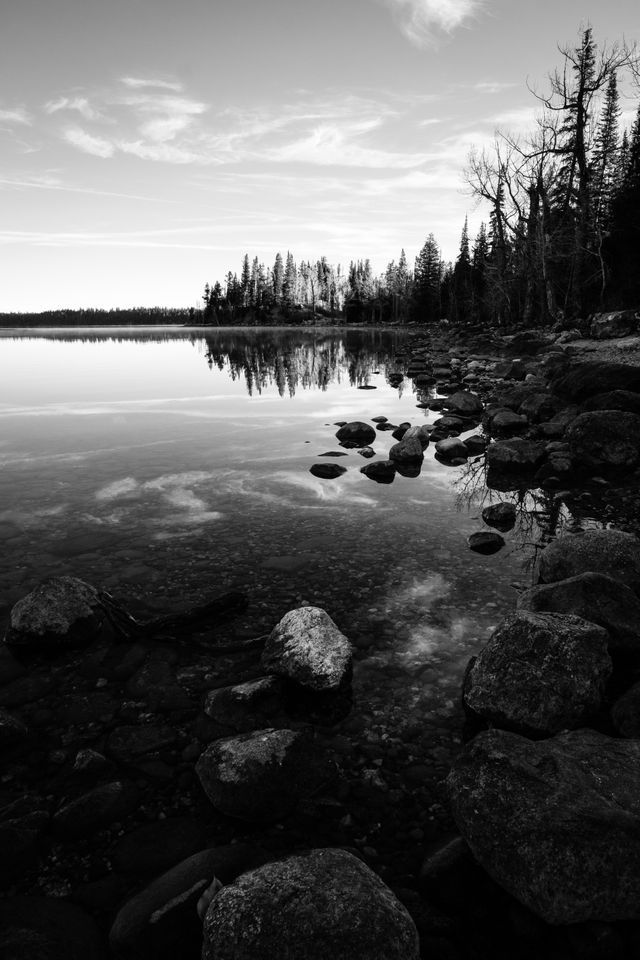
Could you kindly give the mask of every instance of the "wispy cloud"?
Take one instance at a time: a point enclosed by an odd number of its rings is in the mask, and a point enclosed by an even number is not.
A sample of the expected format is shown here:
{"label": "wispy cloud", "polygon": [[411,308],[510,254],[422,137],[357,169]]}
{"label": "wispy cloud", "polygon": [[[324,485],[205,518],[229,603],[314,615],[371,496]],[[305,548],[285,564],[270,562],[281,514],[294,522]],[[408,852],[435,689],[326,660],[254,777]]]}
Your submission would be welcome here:
{"label": "wispy cloud", "polygon": [[381,0],[390,8],[402,31],[413,44],[421,47],[433,44],[441,33],[451,34],[454,30],[476,15],[484,4],[484,0]]}
{"label": "wispy cloud", "polygon": [[7,177],[0,177],[0,188],[19,190],[31,189],[57,191],[115,198],[121,199],[174,204],[178,201],[168,198],[142,195],[67,184],[53,177],[42,175],[22,179]]}
{"label": "wispy cloud", "polygon": [[139,78],[130,76],[121,78],[121,83],[130,88],[137,89],[141,88],[152,87],[180,92],[183,88],[181,83],[174,81],[158,78]]}
{"label": "wispy cloud", "polygon": [[102,158],[107,158],[112,157],[115,152],[115,147],[111,142],[101,137],[95,136],[79,128],[69,128],[64,133],[64,139],[68,142],[84,152]]}
{"label": "wispy cloud", "polygon": [[32,120],[26,110],[22,107],[13,107],[15,108],[5,109],[0,108],[0,122],[13,123],[30,126],[32,124]]}
{"label": "wispy cloud", "polygon": [[161,143],[172,140],[180,133],[184,132],[192,125],[195,118],[206,112],[208,108],[206,104],[188,98],[154,94],[144,94],[126,98],[124,103],[134,111],[141,119],[140,133],[145,137],[156,143]]}
{"label": "wispy cloud", "polygon": [[44,105],[44,109],[47,114],[51,115],[61,111],[74,111],[79,113],[87,120],[94,120],[103,118],[101,112],[94,108],[86,97],[71,97],[62,96],[54,100],[50,100]]}

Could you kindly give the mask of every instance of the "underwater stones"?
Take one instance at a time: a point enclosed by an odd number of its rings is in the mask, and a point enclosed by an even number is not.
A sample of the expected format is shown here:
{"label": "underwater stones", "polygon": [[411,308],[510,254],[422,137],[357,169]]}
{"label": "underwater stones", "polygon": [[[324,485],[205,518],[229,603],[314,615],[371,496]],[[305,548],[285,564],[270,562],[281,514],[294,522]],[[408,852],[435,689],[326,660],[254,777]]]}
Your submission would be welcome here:
{"label": "underwater stones", "polygon": [[474,856],[496,882],[550,924],[573,924],[591,920],[610,921],[640,918],[640,741],[613,739],[591,730],[576,730],[537,743],[511,732],[495,729],[478,734],[457,757],[447,782],[453,815]]}
{"label": "underwater stones", "polygon": [[221,889],[208,908],[203,927],[203,960],[273,960],[278,957],[303,957],[307,960],[376,960],[419,960],[418,934],[409,913],[382,880],[357,858],[345,850],[325,848],[270,863],[241,875],[231,884]]}
{"label": "underwater stones", "polygon": [[346,468],[338,464],[330,463],[319,463],[311,465],[310,472],[316,477],[324,479],[335,479],[346,472]]}
{"label": "underwater stones", "polygon": [[375,429],[368,424],[360,421],[353,421],[347,423],[340,427],[336,434],[337,439],[344,442],[352,442],[359,446],[371,443],[375,438]]}
{"label": "underwater stones", "polygon": [[106,618],[96,588],[78,578],[70,576],[51,577],[42,582],[13,606],[4,642],[10,645],[53,649],[89,643],[97,636]]}
{"label": "underwater stones", "polygon": [[252,822],[269,822],[288,815],[302,798],[310,797],[329,779],[332,770],[322,749],[309,733],[287,729],[267,728],[215,741],[208,746],[197,761],[196,772],[202,786],[212,805],[223,814]]}
{"label": "underwater stones", "polygon": [[360,472],[372,480],[379,483],[392,483],[395,477],[396,471],[396,464],[390,460],[385,461],[378,461],[364,466],[360,468]]}
{"label": "underwater stones", "polygon": [[266,641],[261,658],[262,665],[266,671],[295,682],[305,688],[316,691],[338,690],[350,682],[352,666],[352,646],[324,609],[309,606],[289,611],[274,628]]}
{"label": "underwater stones", "polygon": [[604,629],[578,617],[553,613],[535,614],[522,610],[504,620],[496,629],[487,644],[468,667],[463,684],[463,699],[466,706],[493,725],[536,736],[549,736],[559,731],[586,724],[601,708],[606,683],[612,671],[612,664],[607,650],[608,636]]}
{"label": "underwater stones", "polygon": [[516,509],[514,504],[507,502],[501,502],[485,507],[482,511],[482,519],[487,525],[504,532],[512,529],[515,524],[516,516]]}
{"label": "underwater stones", "polygon": [[633,535],[617,530],[589,530],[578,534],[565,534],[554,541],[545,548],[540,555],[538,571],[540,583],[549,583],[570,578],[586,572],[602,573],[627,585],[636,595],[640,595],[640,541]]}
{"label": "underwater stones", "polygon": [[468,538],[468,545],[472,551],[485,555],[491,555],[497,552],[504,547],[505,543],[504,539],[498,534],[487,531],[482,531],[471,534]]}
{"label": "underwater stones", "polygon": [[613,654],[621,654],[626,657],[638,657],[640,653],[640,599],[627,585],[605,574],[590,571],[547,584],[539,584],[521,593],[517,601],[517,609],[536,613],[549,612],[572,614],[602,626],[609,633],[609,651]]}

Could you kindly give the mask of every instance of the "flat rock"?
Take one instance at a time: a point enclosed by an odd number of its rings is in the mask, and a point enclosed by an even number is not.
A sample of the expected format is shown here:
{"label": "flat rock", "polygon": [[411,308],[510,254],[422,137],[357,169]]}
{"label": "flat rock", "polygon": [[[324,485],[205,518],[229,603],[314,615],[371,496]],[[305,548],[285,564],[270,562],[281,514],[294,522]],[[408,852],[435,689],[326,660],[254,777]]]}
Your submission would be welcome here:
{"label": "flat rock", "polygon": [[76,577],[62,576],[45,580],[14,605],[11,611],[9,625],[4,639],[7,644],[17,646],[31,646],[48,649],[73,646],[91,642],[99,632],[106,618],[96,588]]}
{"label": "flat rock", "polygon": [[202,960],[275,960],[279,958],[302,958],[307,960],[419,960],[418,931],[406,909],[377,875],[358,859],[345,850],[326,848],[267,864],[242,876],[219,892],[210,905],[204,921]]}
{"label": "flat rock", "polygon": [[601,627],[575,616],[549,613],[541,614],[520,611],[506,619],[497,627],[486,646],[471,662],[464,678],[463,697],[465,705],[477,715],[500,727],[537,736],[549,736],[562,730],[584,725],[601,709],[607,680],[611,676],[612,664],[607,650],[608,634]]}
{"label": "flat rock", "polygon": [[574,924],[593,920],[605,922],[640,918],[640,740],[616,740],[590,730],[574,731],[537,742],[500,729],[480,733],[457,757],[447,782],[452,812],[460,830],[478,861],[497,883],[550,924]]}
{"label": "flat rock", "polygon": [[588,572],[601,573],[621,582],[640,595],[640,542],[634,535],[615,530],[590,530],[577,534],[565,534],[554,541],[543,550],[540,556],[538,569],[540,583],[548,583],[563,580]]}
{"label": "flat rock", "polygon": [[261,658],[263,668],[268,672],[295,682],[304,687],[317,691],[338,690],[350,681],[352,666],[352,646],[323,608],[308,606],[289,611],[274,628],[266,641]]}
{"label": "flat rock", "polygon": [[517,610],[527,610],[534,613],[549,612],[572,614],[602,626],[609,633],[609,651],[613,654],[622,654],[629,657],[640,656],[640,599],[627,585],[603,573],[586,572],[566,579],[547,584],[540,584],[521,593],[517,600]]}
{"label": "flat rock", "polygon": [[226,815],[253,822],[267,822],[279,819],[289,814],[301,799],[311,796],[330,778],[331,769],[322,750],[309,733],[284,729],[266,729],[218,740],[209,745],[196,763],[196,772],[204,790],[214,807]]}

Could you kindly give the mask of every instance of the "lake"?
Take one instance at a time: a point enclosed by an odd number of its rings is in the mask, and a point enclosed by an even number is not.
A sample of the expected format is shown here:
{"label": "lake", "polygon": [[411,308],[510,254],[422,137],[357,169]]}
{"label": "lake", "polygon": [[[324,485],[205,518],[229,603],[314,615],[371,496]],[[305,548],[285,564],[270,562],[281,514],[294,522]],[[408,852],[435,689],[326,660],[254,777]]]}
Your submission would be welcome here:
{"label": "lake", "polygon": [[[501,553],[487,557],[469,551],[466,536],[484,527],[479,512],[489,493],[472,480],[473,467],[449,467],[435,461],[431,444],[418,477],[397,476],[392,484],[377,484],[359,472],[366,462],[356,449],[343,450],[336,439],[337,422],[385,416],[392,422],[431,423],[441,414],[419,408],[411,379],[393,389],[386,378],[398,370],[415,334],[395,330],[249,329],[185,330],[155,328],[150,330],[3,331],[0,343],[0,535],[0,604],[5,612],[43,577],[70,573],[108,590],[140,617],[177,609],[231,589],[243,589],[251,599],[247,613],[228,628],[238,638],[267,633],[287,610],[306,603],[324,607],[356,646],[355,688],[368,702],[368,725],[384,736],[410,717],[444,719],[455,713],[463,666],[515,602],[512,581],[531,578],[521,566],[530,553],[516,530]],[[317,462],[336,462],[348,469],[337,480],[318,479],[309,470]],[[379,430],[373,446],[380,459],[396,440]],[[320,456],[328,452],[346,453],[338,458]]]}

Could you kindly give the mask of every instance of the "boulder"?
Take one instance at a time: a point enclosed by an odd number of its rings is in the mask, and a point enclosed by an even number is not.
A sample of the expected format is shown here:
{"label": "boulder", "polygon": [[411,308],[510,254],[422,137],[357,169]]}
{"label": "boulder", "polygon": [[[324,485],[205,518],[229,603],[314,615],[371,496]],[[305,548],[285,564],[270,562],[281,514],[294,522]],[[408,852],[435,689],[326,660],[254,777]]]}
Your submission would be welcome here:
{"label": "boulder", "polygon": [[498,534],[486,531],[481,531],[471,534],[468,538],[468,545],[472,551],[485,555],[490,555],[496,553],[505,546],[505,540]]}
{"label": "boulder", "polygon": [[379,483],[392,483],[395,477],[396,471],[396,464],[390,460],[385,461],[377,461],[366,465],[360,468],[360,472],[369,478]]}
{"label": "boulder", "polygon": [[582,405],[582,411],[585,412],[597,410],[621,410],[640,415],[640,393],[620,389],[598,394],[586,400]]}
{"label": "boulder", "polygon": [[91,917],[77,905],[56,897],[28,896],[18,896],[0,900],[0,956],[5,960],[93,960],[108,960],[109,952],[97,925]]}
{"label": "boulder", "polygon": [[309,469],[313,476],[324,479],[334,479],[340,476],[346,472],[346,468],[338,464],[332,463],[318,463],[312,465]]}
{"label": "boulder", "polygon": [[[172,960],[178,957],[199,957],[202,939],[202,927],[196,911],[197,902],[215,877],[224,883],[229,883],[245,870],[264,861],[264,856],[252,845],[238,843],[205,850],[191,856],[157,878],[121,906],[110,931],[109,940],[114,955],[121,960]],[[89,960],[90,955],[85,955],[84,960]]]}
{"label": "boulder", "polygon": [[517,609],[535,613],[546,612],[571,614],[602,626],[609,633],[609,653],[636,658],[640,656],[640,599],[627,585],[604,573],[587,572],[548,584],[540,584],[529,589],[520,594],[517,601]]}
{"label": "boulder", "polygon": [[337,690],[350,683],[352,667],[352,648],[350,642],[341,632],[328,614],[321,608],[309,606],[289,611],[274,628],[266,641],[262,655],[262,665],[266,671],[293,681],[302,686],[315,691]]}
{"label": "boulder", "polygon": [[640,416],[626,411],[595,410],[583,413],[576,417],[567,430],[565,436],[569,446],[571,455],[577,467],[592,474],[607,474],[628,472],[635,469],[640,463]]}
{"label": "boulder", "polygon": [[410,426],[403,435],[403,439],[406,440],[417,438],[420,442],[423,450],[429,445],[430,433],[430,427],[425,424],[417,426]]}
{"label": "boulder", "polygon": [[268,728],[215,741],[201,754],[196,766],[196,772],[203,788],[213,806],[223,814],[252,822],[267,822],[276,820],[291,813],[299,801],[312,795],[328,780],[332,772],[323,751],[307,732]]}
{"label": "boulder", "polygon": [[271,676],[260,678],[236,685],[218,688],[209,692],[206,696],[203,709],[206,715],[211,719],[235,732],[242,732],[262,727],[283,712],[284,681],[277,677]]}
{"label": "boulder", "polygon": [[540,556],[538,569],[539,581],[543,583],[551,583],[577,576],[583,573],[590,572],[605,574],[628,586],[636,595],[640,595],[640,542],[634,535],[615,530],[589,530],[578,534],[565,534],[554,541],[543,550]]}
{"label": "boulder", "polygon": [[357,421],[347,423],[340,427],[336,434],[337,439],[343,442],[351,442],[358,446],[369,444],[375,439],[375,429],[365,422]]}
{"label": "boulder", "polygon": [[611,710],[611,716],[615,729],[624,737],[635,740],[640,739],[640,683],[636,683],[615,701]]}
{"label": "boulder", "polygon": [[536,736],[549,736],[562,730],[584,725],[601,709],[606,683],[613,669],[607,649],[608,635],[604,629],[579,617],[552,613],[536,614],[520,610],[499,625],[482,651],[471,662],[465,676],[463,688],[464,703],[475,714],[497,726]]}
{"label": "boulder", "polygon": [[389,459],[400,463],[410,461],[423,460],[423,447],[419,438],[414,436],[410,438],[405,438],[392,446],[389,451]]}
{"label": "boulder", "polygon": [[539,423],[551,419],[555,414],[557,410],[557,403],[551,398],[547,392],[533,392],[519,405],[518,412],[531,423]]}
{"label": "boulder", "polygon": [[220,891],[211,902],[204,920],[202,960],[275,960],[287,958],[312,960],[419,960],[418,932],[406,909],[376,874],[352,854],[340,849],[325,848],[270,863],[243,875]]}
{"label": "boulder", "polygon": [[598,340],[620,338],[628,336],[637,331],[638,327],[638,313],[634,310],[625,310],[596,314],[591,318],[590,333],[592,338]]}
{"label": "boulder", "polygon": [[366,446],[366,447],[359,449],[358,452],[360,455],[366,459],[369,459],[375,456],[375,451],[370,446]]}
{"label": "boulder", "polygon": [[554,392],[563,397],[576,402],[582,402],[595,395],[615,390],[623,390],[640,393],[640,367],[622,363],[605,361],[588,361],[572,364],[567,371],[561,368],[551,381]]}
{"label": "boulder", "polygon": [[46,579],[14,605],[11,611],[9,624],[4,640],[8,645],[33,647],[52,650],[89,643],[98,635],[106,619],[106,614],[101,604],[97,590],[89,584],[73,576],[62,576]]}
{"label": "boulder", "polygon": [[444,402],[444,408],[454,414],[458,414],[466,418],[478,418],[482,415],[483,405],[482,400],[475,394],[468,391],[460,390],[449,395]]}
{"label": "boulder", "polygon": [[545,443],[533,441],[520,438],[511,439],[497,441],[488,445],[486,454],[489,467],[497,471],[510,472],[530,472],[536,469],[543,462],[545,455]]}
{"label": "boulder", "polygon": [[444,460],[449,461],[459,459],[468,459],[469,452],[463,441],[456,438],[446,438],[436,442],[435,447],[436,453]]}
{"label": "boulder", "polygon": [[482,511],[482,519],[487,525],[495,528],[503,532],[509,531],[514,527],[516,519],[516,508],[514,504],[509,502],[502,502],[486,506]]}
{"label": "boulder", "polygon": [[517,433],[527,428],[528,421],[526,417],[521,416],[505,406],[490,412],[487,417],[487,427],[492,435],[504,435]]}
{"label": "boulder", "polygon": [[500,729],[480,733],[457,757],[447,782],[453,816],[477,860],[496,882],[550,924],[573,924],[592,920],[609,921],[640,918],[640,741],[616,740],[590,730],[578,730],[537,742]]}
{"label": "boulder", "polygon": [[466,438],[463,442],[467,450],[467,454],[470,456],[474,456],[479,455],[485,452],[488,442],[486,438],[478,434],[474,434],[473,436]]}
{"label": "boulder", "polygon": [[96,787],[70,800],[66,800],[53,816],[53,829],[56,836],[68,840],[82,840],[90,838],[97,830],[123,818],[136,808],[138,801],[138,792],[134,784],[127,781],[113,781]]}

